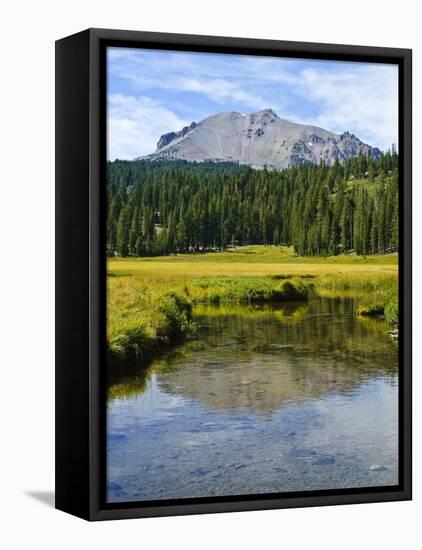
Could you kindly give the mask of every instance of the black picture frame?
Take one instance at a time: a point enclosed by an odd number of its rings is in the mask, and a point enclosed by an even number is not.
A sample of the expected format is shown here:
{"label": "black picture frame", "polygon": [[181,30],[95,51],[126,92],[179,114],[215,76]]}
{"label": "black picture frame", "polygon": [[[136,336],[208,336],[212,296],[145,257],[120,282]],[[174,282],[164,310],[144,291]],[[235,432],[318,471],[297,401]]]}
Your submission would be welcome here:
{"label": "black picture frame", "polygon": [[[412,498],[412,481],[411,304],[411,242],[412,114],[412,52],[408,49],[341,45],[98,29],[89,29],[56,42],[56,508],[88,520],[100,520],[313,506],[407,500]],[[399,70],[400,246],[399,263],[399,318],[400,324],[399,361],[399,485],[393,490],[382,488],[335,490],[239,497],[205,498],[147,503],[105,504],[105,400],[104,383],[105,325],[105,235],[104,227],[106,146],[105,93],[105,50],[106,46],[118,46],[203,52],[247,54],[265,56],[285,56],[298,58],[398,64]]]}

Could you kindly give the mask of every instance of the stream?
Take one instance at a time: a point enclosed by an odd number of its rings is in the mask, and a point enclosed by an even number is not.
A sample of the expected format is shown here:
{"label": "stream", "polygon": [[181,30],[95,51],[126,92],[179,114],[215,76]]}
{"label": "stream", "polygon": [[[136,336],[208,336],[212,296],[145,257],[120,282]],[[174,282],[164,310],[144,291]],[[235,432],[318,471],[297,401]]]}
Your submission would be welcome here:
{"label": "stream", "polygon": [[198,329],[196,335],[150,364],[110,382],[107,409],[107,501],[111,503],[154,500],[396,485],[398,481],[398,345],[389,337],[383,320],[355,317],[353,299],[316,298],[305,304],[291,303],[282,305],[199,307],[195,313]]}

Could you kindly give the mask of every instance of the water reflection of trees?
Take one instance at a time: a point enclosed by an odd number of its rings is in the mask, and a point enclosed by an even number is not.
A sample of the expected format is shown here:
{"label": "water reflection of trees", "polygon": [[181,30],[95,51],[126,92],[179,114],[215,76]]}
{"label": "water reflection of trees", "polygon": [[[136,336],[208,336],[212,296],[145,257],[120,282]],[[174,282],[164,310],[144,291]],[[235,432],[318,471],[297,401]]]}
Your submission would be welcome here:
{"label": "water reflection of trees", "polygon": [[146,381],[153,371],[157,372],[159,386],[163,391],[199,401],[208,406],[222,409],[243,407],[255,410],[270,411],[286,404],[318,398],[332,392],[348,392],[372,377],[382,376],[395,381],[397,369],[397,349],[388,337],[384,323],[378,320],[359,320],[353,314],[353,301],[344,299],[323,299],[314,301],[306,306],[290,304],[282,306],[259,308],[232,307],[211,311],[202,311],[199,320],[200,328],[196,340],[188,342],[155,362],[136,376],[125,376],[110,385],[109,397],[129,397],[144,390]]}

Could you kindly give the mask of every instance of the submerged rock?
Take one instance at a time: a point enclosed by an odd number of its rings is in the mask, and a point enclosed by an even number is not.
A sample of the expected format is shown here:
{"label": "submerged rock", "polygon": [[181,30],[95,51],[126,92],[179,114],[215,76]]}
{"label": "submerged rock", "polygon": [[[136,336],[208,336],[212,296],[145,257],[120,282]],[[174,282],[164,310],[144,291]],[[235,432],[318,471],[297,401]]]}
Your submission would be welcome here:
{"label": "submerged rock", "polygon": [[261,343],[253,347],[252,351],[262,353],[272,353],[280,351],[280,352],[289,351],[293,351],[293,346],[288,344],[275,344]]}
{"label": "submerged rock", "polygon": [[308,458],[312,457],[316,455],[316,451],[309,449],[294,449],[292,455],[298,458]]}
{"label": "submerged rock", "polygon": [[395,341],[397,341],[399,338],[399,332],[398,328],[395,328],[390,331],[389,332],[389,336]]}
{"label": "submerged rock", "polygon": [[369,471],[379,472],[387,470],[387,468],[386,467],[382,465],[373,464],[369,466]]}
{"label": "submerged rock", "polygon": [[313,465],[317,465],[319,466],[326,465],[330,465],[335,463],[336,462],[335,458],[331,457],[322,457],[313,462]]}

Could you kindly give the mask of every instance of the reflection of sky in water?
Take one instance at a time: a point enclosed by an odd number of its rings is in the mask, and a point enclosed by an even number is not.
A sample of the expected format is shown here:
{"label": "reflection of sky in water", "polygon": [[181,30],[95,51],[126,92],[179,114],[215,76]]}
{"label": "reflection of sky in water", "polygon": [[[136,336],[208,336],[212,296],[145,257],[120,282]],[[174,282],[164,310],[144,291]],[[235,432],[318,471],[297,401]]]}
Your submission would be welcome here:
{"label": "reflection of sky in water", "polygon": [[190,342],[152,365],[144,381],[128,378],[113,387],[115,397],[108,405],[108,501],[122,501],[278,492],[397,484],[397,404],[396,347],[385,334],[381,324],[362,323],[337,306],[325,304],[313,306],[298,320],[289,314],[287,320],[273,315],[209,316],[204,320],[197,341]]}

